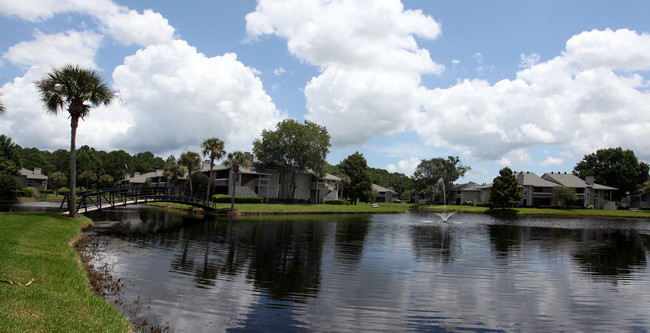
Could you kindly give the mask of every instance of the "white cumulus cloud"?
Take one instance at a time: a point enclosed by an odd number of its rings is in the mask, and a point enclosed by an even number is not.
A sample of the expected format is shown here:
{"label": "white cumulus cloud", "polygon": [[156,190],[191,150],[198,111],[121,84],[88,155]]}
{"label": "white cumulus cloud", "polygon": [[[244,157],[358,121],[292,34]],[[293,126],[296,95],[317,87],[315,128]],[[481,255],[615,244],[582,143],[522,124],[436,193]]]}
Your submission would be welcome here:
{"label": "white cumulus cloud", "polygon": [[264,90],[261,81],[252,70],[238,61],[235,54],[212,57],[205,56],[184,41],[178,40],[172,42],[148,47],[125,59],[124,64],[116,68],[113,74],[116,89],[120,92],[123,102],[120,106],[133,116],[134,121],[123,138],[116,138],[116,146],[143,149],[155,152],[169,151],[173,147],[177,149],[196,149],[205,138],[215,136],[225,140],[228,150],[249,149],[254,138],[258,137],[262,130],[272,128],[286,116],[280,113]]}
{"label": "white cumulus cloud", "polygon": [[305,91],[308,112],[305,118],[328,127],[334,145],[341,146],[364,143],[376,136],[384,136],[414,128],[412,121],[418,109],[415,99],[417,90],[421,88],[420,75],[427,73],[440,73],[445,67],[432,61],[428,50],[418,47],[415,37],[432,39],[441,35],[440,24],[420,11],[405,10],[399,0],[377,1],[365,0],[323,1],[309,0],[278,1],[260,0],[255,11],[246,16],[248,34],[252,38],[273,34],[286,39],[289,51],[298,58],[320,68],[321,74],[306,84]]}
{"label": "white cumulus cloud", "polygon": [[[638,139],[650,125],[650,95],[647,91],[648,81],[642,76],[650,64],[650,36],[625,30],[586,31],[571,38],[567,43],[567,50],[553,59],[533,65],[519,72],[514,80],[503,80],[492,85],[482,80],[465,80],[447,89],[422,90],[421,101],[424,110],[419,117],[417,131],[426,143],[439,147],[452,146],[457,150],[474,156],[481,160],[498,161],[502,164],[520,163],[529,159],[525,149],[538,145],[554,144],[566,147],[580,155],[602,148],[620,146],[630,147],[645,159],[650,159],[650,142]],[[516,159],[518,153],[525,154]]]}

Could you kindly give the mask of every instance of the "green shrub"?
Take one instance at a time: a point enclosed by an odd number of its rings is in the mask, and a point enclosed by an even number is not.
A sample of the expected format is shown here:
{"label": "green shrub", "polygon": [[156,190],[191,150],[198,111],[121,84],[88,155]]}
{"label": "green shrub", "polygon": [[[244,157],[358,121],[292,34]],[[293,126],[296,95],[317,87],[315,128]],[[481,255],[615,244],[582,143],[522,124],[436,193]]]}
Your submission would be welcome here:
{"label": "green shrub", "polygon": [[70,189],[67,187],[62,187],[58,189],[59,196],[60,195],[65,195],[70,193]]}
{"label": "green shrub", "polygon": [[35,188],[31,187],[25,187],[27,188],[23,188],[22,192],[22,196],[28,198],[34,198],[35,192]]}
{"label": "green shrub", "polygon": [[572,209],[582,209],[585,207],[579,206],[570,206],[567,208]]}
{"label": "green shrub", "polygon": [[476,207],[491,207],[490,203],[486,202],[478,202],[477,204],[476,202]]}
{"label": "green shrub", "polygon": [[15,199],[16,195],[16,191],[20,190],[22,187],[16,178],[16,177],[12,175],[0,174],[0,197],[5,198]]}
{"label": "green shrub", "polygon": [[330,200],[325,200],[324,204],[335,205],[346,205],[346,201],[342,199],[332,199]]}
{"label": "green shrub", "polygon": [[[235,196],[235,203],[264,203],[264,199],[263,197],[255,196],[251,196],[241,197]],[[231,201],[231,195],[217,194],[212,196],[212,198],[211,198],[213,202],[222,203],[230,203]]]}

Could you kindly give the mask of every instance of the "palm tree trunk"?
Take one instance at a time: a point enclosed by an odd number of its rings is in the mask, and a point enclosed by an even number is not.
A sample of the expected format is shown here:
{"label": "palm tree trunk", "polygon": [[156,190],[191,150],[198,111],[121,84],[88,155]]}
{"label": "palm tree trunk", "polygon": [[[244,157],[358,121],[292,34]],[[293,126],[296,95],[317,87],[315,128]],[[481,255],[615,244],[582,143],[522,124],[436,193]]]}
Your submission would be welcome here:
{"label": "palm tree trunk", "polygon": [[231,204],[231,211],[235,210],[234,209],[235,195],[235,191],[236,185],[238,178],[238,173],[233,171],[234,173],[234,179],[232,187]]}
{"label": "palm tree trunk", "polygon": [[76,196],[76,132],[78,125],[78,121],[79,117],[71,114],[71,137],[70,160],[70,193],[69,200],[69,216],[73,218],[77,217]]}
{"label": "palm tree trunk", "polygon": [[191,175],[192,174],[192,170],[188,170],[188,174],[187,179],[188,177],[189,183],[190,193],[194,192],[193,191]]}
{"label": "palm tree trunk", "polygon": [[210,191],[212,186],[214,174],[213,176],[213,165],[214,161],[215,160],[211,159],[210,169],[209,178],[209,183],[208,183],[206,199],[209,203],[210,199]]}

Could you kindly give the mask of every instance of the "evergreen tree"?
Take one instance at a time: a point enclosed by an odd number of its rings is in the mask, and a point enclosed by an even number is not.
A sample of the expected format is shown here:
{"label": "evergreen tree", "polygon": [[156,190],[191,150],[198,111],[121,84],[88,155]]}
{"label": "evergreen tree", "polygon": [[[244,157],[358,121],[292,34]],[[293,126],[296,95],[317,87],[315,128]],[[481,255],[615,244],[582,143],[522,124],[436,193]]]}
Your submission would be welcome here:
{"label": "evergreen tree", "polygon": [[519,187],[517,179],[510,168],[506,167],[499,171],[499,176],[494,178],[490,194],[490,202],[496,206],[504,208],[507,206],[512,206],[521,200],[523,196],[521,189]]}
{"label": "evergreen tree", "polygon": [[17,175],[21,167],[21,162],[17,147],[13,142],[11,138],[4,135],[0,135],[0,174],[13,175],[11,176]]}
{"label": "evergreen tree", "polygon": [[368,201],[372,195],[372,184],[369,169],[365,157],[360,152],[355,152],[355,153],[345,158],[339,165],[339,167],[346,176],[349,181],[349,183],[345,185],[345,191],[344,196],[348,197],[355,205],[358,200],[364,201]]}

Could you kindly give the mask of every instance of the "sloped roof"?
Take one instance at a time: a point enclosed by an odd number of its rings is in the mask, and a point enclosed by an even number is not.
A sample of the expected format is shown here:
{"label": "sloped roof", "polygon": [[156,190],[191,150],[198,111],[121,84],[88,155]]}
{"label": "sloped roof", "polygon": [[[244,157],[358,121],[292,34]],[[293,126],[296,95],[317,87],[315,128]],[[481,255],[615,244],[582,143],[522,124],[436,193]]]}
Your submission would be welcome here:
{"label": "sloped roof", "polygon": [[527,172],[525,173],[521,172],[515,175],[519,181],[519,185],[525,186],[542,187],[555,187],[559,185],[554,182],[544,179],[538,176],[534,173]]}
{"label": "sloped roof", "polygon": [[541,177],[547,180],[551,181],[563,186],[571,188],[587,188],[588,184],[583,180],[573,174],[546,173]]}
{"label": "sloped roof", "polygon": [[372,184],[373,189],[374,189],[381,193],[382,192],[395,192],[390,189],[386,188],[376,184]]}
{"label": "sloped roof", "polygon": [[479,191],[480,189],[480,185],[476,183],[470,181],[470,182],[462,184],[457,184],[453,186],[453,191]]}
{"label": "sloped roof", "polygon": [[599,184],[593,184],[591,187],[596,190],[618,190],[618,188],[608,186]]}
{"label": "sloped roof", "polygon": [[39,173],[39,174],[34,173],[34,171],[29,169],[21,168],[19,171],[20,175],[24,176],[28,179],[47,180],[48,178],[48,176],[44,175]]}

